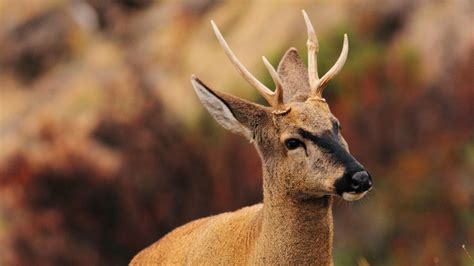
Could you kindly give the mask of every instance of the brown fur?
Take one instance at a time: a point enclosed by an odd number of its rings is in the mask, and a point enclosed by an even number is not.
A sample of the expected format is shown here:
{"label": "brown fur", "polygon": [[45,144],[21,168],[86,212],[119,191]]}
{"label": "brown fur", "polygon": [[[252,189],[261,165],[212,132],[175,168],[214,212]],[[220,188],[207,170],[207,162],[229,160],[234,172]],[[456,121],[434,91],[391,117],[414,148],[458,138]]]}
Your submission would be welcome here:
{"label": "brown fur", "polygon": [[[247,137],[252,139],[262,161],[264,196],[263,203],[235,211],[197,220],[176,229],[151,246],[142,251],[132,260],[131,265],[147,265],[152,264],[177,265],[332,265],[332,245],[333,237],[332,204],[335,193],[334,182],[344,174],[344,167],[333,162],[330,156],[322,151],[315,145],[299,136],[297,131],[301,128],[316,135],[321,135],[333,130],[333,123],[336,119],[331,113],[327,104],[322,100],[309,97],[309,87],[306,69],[295,49],[290,49],[285,55],[278,69],[284,88],[285,105],[290,107],[290,111],[283,114],[276,114],[269,108],[246,101],[230,95],[212,90],[196,79],[192,85],[208,92],[203,94],[207,101],[203,102],[216,119],[221,122],[225,120],[227,127],[232,127],[234,117],[238,122],[238,127],[244,126],[252,135]],[[286,149],[284,142],[290,138],[296,138],[305,144],[306,149],[299,148],[292,150]],[[232,113],[232,119],[228,120],[222,106],[215,102],[224,103]],[[341,135],[339,135],[343,147],[347,149],[347,145]],[[234,132],[248,132],[240,130]]]}
{"label": "brown fur", "polygon": [[307,99],[310,92],[307,69],[296,48],[290,48],[285,54],[279,64],[278,69],[278,73],[285,89],[283,95],[283,99],[285,103],[297,101],[303,101]]}

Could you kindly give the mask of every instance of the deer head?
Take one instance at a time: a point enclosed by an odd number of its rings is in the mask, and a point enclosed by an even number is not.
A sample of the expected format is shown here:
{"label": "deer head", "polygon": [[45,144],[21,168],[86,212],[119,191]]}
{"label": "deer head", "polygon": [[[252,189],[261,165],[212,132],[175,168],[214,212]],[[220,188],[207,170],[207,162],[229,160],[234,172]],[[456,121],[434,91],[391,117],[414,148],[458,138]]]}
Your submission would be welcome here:
{"label": "deer head", "polygon": [[264,180],[264,189],[271,195],[289,196],[295,199],[318,198],[327,195],[338,195],[347,200],[359,200],[371,189],[372,183],[371,177],[361,164],[349,153],[348,146],[341,133],[339,121],[331,112],[328,105],[322,96],[323,90],[327,84],[341,69],[346,61],[348,50],[348,40],[345,34],[341,53],[335,64],[326,74],[319,78],[317,67],[318,40],[307,14],[303,11],[308,33],[308,68],[306,68],[296,49],[292,48],[286,52],[276,71],[264,56],[263,61],[275,84],[275,90],[271,90],[256,79],[240,62],[229,47],[214,22],[211,21],[214,32],[228,57],[240,73],[269,103],[270,107],[262,106],[210,88],[193,75],[192,84],[200,100],[210,113],[224,128],[241,135],[253,142],[263,162]]}

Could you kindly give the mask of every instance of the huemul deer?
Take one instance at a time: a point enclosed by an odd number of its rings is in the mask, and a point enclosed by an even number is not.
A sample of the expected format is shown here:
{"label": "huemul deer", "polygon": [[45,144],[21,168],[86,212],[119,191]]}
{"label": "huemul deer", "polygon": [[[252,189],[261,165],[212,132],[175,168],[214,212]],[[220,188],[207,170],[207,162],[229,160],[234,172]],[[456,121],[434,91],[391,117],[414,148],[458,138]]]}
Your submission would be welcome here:
{"label": "huemul deer", "polygon": [[361,199],[372,187],[372,178],[361,164],[349,153],[348,146],[341,134],[339,121],[334,117],[322,95],[323,90],[327,84],[343,67],[348,53],[348,40],[345,34],[341,54],[333,67],[319,79],[317,68],[318,41],[307,14],[303,11],[308,33],[308,68],[306,68],[296,49],[292,48],[286,52],[276,71],[264,56],[263,61],[277,87],[272,91],[257,80],[239,61],[229,47],[215,24],[211,21],[213,29],[226,54],[243,77],[264,97],[271,107],[266,107],[211,89],[196,77],[192,76],[192,84],[200,100],[210,113],[224,128],[241,135],[253,142],[262,161],[263,175],[263,203],[235,211],[197,220],[176,229],[157,242],[136,255],[130,264],[185,264],[196,265],[207,264],[230,265],[240,264],[291,265],[332,265],[333,220],[332,215],[333,196],[339,196],[350,201]]}

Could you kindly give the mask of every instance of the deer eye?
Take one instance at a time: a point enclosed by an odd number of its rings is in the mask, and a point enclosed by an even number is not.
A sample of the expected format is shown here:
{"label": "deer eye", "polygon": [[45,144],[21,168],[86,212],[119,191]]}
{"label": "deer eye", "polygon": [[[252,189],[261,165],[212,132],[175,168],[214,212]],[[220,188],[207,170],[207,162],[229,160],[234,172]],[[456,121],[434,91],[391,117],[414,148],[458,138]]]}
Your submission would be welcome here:
{"label": "deer eye", "polygon": [[285,141],[285,145],[288,150],[292,150],[296,149],[300,147],[304,147],[304,145],[300,140],[293,138],[292,138]]}
{"label": "deer eye", "polygon": [[341,129],[342,129],[340,124],[337,122],[333,122],[333,131],[335,135],[338,135],[340,133]]}

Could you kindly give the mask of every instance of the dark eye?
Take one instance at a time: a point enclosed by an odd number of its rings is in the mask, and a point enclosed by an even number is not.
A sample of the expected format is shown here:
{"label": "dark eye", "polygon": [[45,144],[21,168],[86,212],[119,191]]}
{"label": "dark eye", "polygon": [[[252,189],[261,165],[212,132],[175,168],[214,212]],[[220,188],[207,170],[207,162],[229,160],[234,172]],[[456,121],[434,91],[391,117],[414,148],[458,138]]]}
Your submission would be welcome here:
{"label": "dark eye", "polygon": [[292,138],[285,141],[285,145],[288,150],[292,150],[296,149],[300,147],[302,147],[305,145],[302,142],[297,139]]}
{"label": "dark eye", "polygon": [[341,127],[339,123],[335,122],[333,124],[333,131],[335,135],[338,135],[341,130]]}

